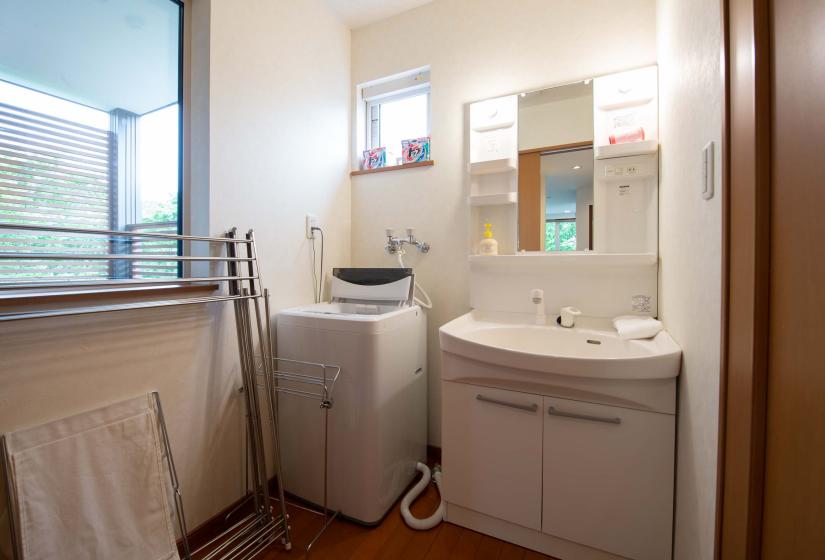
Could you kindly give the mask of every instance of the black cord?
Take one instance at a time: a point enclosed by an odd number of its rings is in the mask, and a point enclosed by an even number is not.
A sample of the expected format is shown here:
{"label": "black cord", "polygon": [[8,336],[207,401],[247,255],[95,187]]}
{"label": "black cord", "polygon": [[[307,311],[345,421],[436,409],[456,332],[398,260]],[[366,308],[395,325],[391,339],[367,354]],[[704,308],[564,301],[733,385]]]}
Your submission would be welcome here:
{"label": "black cord", "polygon": [[[316,303],[320,303],[322,298],[323,278],[325,245],[324,234],[322,228],[315,226],[311,228],[311,232],[319,231],[321,235],[321,247],[320,270],[317,279]],[[313,240],[312,244],[313,252],[313,275],[315,272],[315,262],[316,258],[315,253],[315,238],[313,234]]]}

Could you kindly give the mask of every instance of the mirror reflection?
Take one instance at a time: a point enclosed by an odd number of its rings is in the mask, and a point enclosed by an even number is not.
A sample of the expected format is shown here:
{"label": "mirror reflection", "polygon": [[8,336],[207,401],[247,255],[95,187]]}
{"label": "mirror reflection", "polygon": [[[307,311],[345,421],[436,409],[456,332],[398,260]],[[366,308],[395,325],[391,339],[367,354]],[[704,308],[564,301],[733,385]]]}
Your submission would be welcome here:
{"label": "mirror reflection", "polygon": [[545,153],[541,155],[541,187],[544,193],[543,197],[545,225],[543,251],[576,251],[591,250],[593,206],[593,148],[586,148]]}
{"label": "mirror reflection", "polygon": [[593,96],[592,81],[587,81],[520,94],[518,115],[519,157],[519,250],[551,252],[558,251],[581,251],[593,249]]}

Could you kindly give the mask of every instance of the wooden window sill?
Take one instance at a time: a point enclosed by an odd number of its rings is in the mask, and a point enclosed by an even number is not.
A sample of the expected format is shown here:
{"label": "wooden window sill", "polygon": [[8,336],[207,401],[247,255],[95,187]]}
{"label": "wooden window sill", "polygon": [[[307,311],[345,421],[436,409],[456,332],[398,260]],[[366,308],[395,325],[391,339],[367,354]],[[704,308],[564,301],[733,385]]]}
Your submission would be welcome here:
{"label": "wooden window sill", "polygon": [[351,172],[350,176],[364,175],[392,171],[423,167],[434,166],[434,160],[429,160],[427,161],[398,165],[381,167],[381,168],[361,170],[355,170]]}
{"label": "wooden window sill", "polygon": [[14,307],[57,303],[61,304],[72,303],[82,303],[91,305],[105,299],[109,303],[116,301],[121,302],[132,299],[174,299],[185,294],[191,295],[216,292],[220,285],[213,283],[188,285],[180,284],[147,286],[111,287],[113,288],[100,287],[81,289],[73,289],[69,286],[50,289],[14,290],[0,291],[0,310],[7,310]]}

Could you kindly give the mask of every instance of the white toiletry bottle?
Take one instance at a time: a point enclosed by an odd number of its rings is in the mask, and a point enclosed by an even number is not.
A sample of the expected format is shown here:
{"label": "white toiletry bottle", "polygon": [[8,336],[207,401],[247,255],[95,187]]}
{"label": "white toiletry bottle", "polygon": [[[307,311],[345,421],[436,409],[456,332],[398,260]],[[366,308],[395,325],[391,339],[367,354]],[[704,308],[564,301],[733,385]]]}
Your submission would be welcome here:
{"label": "white toiletry bottle", "polygon": [[493,234],[491,230],[491,223],[485,223],[485,230],[483,234],[484,239],[482,239],[479,245],[479,251],[481,255],[498,255],[498,242],[493,238]]}

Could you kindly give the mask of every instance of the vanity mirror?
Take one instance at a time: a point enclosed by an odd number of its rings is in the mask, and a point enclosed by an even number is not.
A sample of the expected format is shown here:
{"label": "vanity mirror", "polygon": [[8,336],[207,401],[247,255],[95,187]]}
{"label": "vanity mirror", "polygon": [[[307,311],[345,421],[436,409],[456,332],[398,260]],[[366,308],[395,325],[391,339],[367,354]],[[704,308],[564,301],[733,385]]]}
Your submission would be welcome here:
{"label": "vanity mirror", "polygon": [[582,82],[520,94],[518,98],[518,249],[526,251],[579,251],[592,249],[593,197],[593,88],[591,79]]}
{"label": "vanity mirror", "polygon": [[470,204],[473,208],[474,241],[478,244],[484,223],[491,223],[499,241],[500,253],[569,253],[586,252],[655,255],[657,250],[658,176],[657,68],[653,66],[584,80],[577,82],[471,103],[469,107],[469,148]]}

